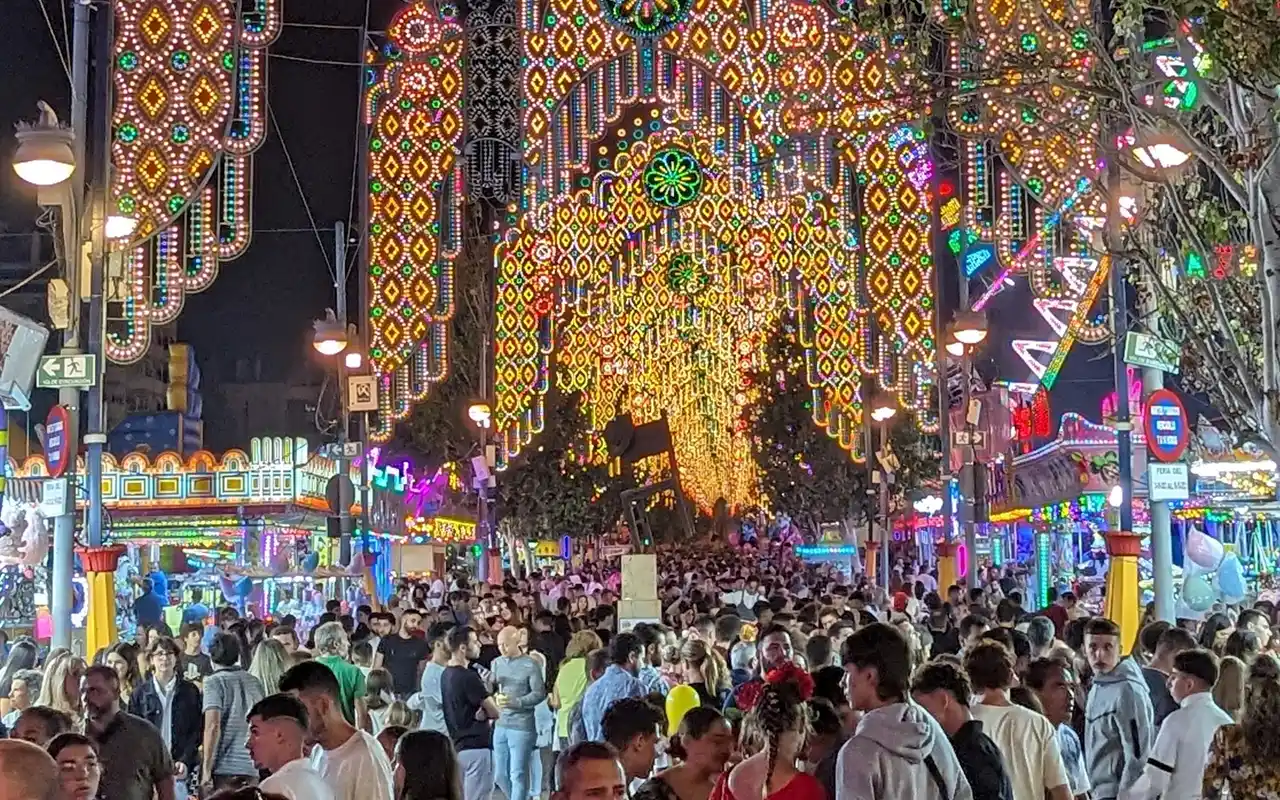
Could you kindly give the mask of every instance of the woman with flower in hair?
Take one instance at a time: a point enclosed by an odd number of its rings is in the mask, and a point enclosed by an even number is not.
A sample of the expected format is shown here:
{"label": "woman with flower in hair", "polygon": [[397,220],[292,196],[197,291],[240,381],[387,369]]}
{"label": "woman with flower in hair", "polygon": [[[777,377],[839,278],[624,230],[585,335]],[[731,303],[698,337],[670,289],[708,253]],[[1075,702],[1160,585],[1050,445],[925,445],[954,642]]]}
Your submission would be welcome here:
{"label": "woman with flower in hair", "polygon": [[710,800],[826,800],[826,794],[818,780],[800,770],[796,764],[803,754],[810,723],[806,704],[813,692],[812,677],[794,664],[788,662],[769,672],[757,689],[738,695],[739,706],[750,705],[745,723],[744,738],[762,748],[720,778]]}

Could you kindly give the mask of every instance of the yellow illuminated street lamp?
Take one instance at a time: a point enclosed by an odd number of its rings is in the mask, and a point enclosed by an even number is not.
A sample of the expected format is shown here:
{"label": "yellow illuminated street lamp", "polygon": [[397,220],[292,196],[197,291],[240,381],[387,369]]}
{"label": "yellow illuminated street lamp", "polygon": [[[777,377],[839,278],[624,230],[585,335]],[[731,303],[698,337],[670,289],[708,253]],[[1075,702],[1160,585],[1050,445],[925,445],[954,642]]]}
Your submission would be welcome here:
{"label": "yellow illuminated street lamp", "polygon": [[487,403],[481,402],[477,402],[470,405],[468,409],[468,416],[471,421],[479,427],[487,429],[491,424],[491,408]]}
{"label": "yellow illuminated street lamp", "polygon": [[332,309],[326,309],[326,315],[324,319],[314,321],[313,347],[320,354],[326,356],[334,356],[346,350],[349,344],[348,330],[338,321]]}

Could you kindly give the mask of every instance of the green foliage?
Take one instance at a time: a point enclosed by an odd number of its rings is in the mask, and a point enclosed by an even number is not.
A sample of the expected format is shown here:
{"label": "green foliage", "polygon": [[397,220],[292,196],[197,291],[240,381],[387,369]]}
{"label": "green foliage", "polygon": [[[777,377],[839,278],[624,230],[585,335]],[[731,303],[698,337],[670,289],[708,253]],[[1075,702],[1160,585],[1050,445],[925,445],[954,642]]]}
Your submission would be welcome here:
{"label": "green foliage", "polygon": [[[770,339],[769,368],[751,376],[757,393],[747,411],[753,454],[760,471],[760,489],[775,511],[786,512],[814,534],[821,523],[865,519],[875,499],[868,495],[867,465],[855,463],[848,452],[813,421],[812,392],[804,378],[804,357],[802,348],[794,341],[794,331],[785,327]],[[939,474],[940,458],[935,437],[922,436],[913,420],[903,417],[890,430],[890,446],[901,463],[893,486],[894,498],[902,498]]]}
{"label": "green foliage", "polygon": [[[588,433],[579,395],[557,395],[548,396],[545,428],[505,471],[499,474],[495,509],[501,524],[526,539],[551,539],[567,534],[574,536],[600,533],[611,527],[621,512],[618,481],[610,481],[605,466],[583,463]],[[599,499],[595,497],[602,488],[603,493]]]}

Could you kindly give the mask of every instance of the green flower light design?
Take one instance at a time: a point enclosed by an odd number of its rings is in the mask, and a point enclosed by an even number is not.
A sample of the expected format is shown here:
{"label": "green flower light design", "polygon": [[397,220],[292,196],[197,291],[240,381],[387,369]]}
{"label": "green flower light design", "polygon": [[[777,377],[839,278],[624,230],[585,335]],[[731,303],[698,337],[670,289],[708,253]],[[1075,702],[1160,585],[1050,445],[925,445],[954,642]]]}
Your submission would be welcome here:
{"label": "green flower light design", "polygon": [[667,280],[668,286],[672,291],[692,297],[701,293],[710,284],[710,277],[704,272],[690,255],[686,253],[680,253],[673,256],[668,263],[667,270]]}
{"label": "green flower light design", "polygon": [[664,35],[678,24],[687,18],[693,6],[693,0],[607,0],[602,5],[607,17],[613,22],[637,38],[655,38]]}
{"label": "green flower light design", "polygon": [[703,181],[701,167],[695,158],[685,150],[677,148],[667,148],[657,152],[652,158],[644,171],[642,178],[644,189],[650,200],[658,205],[670,208],[678,208],[695,200],[701,192]]}

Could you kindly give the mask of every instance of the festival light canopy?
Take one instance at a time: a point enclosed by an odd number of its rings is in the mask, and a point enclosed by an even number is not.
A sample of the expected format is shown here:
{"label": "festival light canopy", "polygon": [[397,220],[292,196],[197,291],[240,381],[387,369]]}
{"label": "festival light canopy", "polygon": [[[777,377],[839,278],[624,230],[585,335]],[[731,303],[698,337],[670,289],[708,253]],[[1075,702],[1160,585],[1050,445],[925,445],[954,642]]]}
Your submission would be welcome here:
{"label": "festival light canopy", "polygon": [[[654,3],[553,0],[517,3],[522,109],[517,146],[525,164],[522,199],[510,206],[497,251],[498,288],[493,423],[506,458],[514,457],[541,430],[545,396],[553,387],[583,393],[596,431],[621,410],[643,422],[668,412],[684,481],[701,504],[747,500],[755,489],[755,471],[740,420],[755,393],[748,376],[765,364],[765,341],[784,316],[794,319],[805,353],[815,421],[859,457],[863,375],[926,417],[934,360],[929,158],[920,124],[930,109],[911,101],[920,74],[905,32],[887,37],[857,29],[849,11],[802,2],[770,4],[732,0],[664,0]],[[373,358],[385,392],[380,437],[448,371],[454,259],[459,246],[462,128],[457,104],[464,93],[459,26],[420,1],[398,14],[371,91],[368,115],[375,129],[370,160],[372,219]]]}

